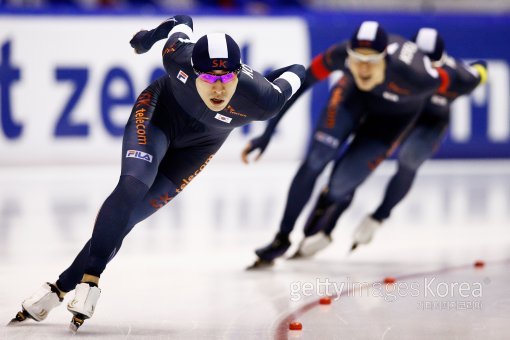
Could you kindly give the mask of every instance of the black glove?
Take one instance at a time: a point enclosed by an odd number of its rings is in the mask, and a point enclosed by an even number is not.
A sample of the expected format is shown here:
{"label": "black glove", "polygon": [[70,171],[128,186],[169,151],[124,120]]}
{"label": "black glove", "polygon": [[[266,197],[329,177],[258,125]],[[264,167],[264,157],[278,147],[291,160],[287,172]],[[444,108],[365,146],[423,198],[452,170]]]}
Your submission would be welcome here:
{"label": "black glove", "polygon": [[137,32],[130,41],[130,44],[137,54],[141,54],[145,53],[151,49],[152,45],[153,44],[149,44],[149,38],[148,40],[146,35],[150,33],[146,30],[142,30],[138,32]]}
{"label": "black glove", "polygon": [[258,137],[251,140],[245,148],[242,153],[242,158],[243,162],[247,164],[248,160],[247,156],[253,151],[257,149],[261,149],[255,160],[258,160],[263,153],[267,147],[271,138],[271,134],[269,133],[264,133],[264,134]]}
{"label": "black glove", "polygon": [[182,24],[188,25],[192,30],[193,24],[191,17],[184,15],[177,15],[166,20],[162,23],[156,28],[149,31],[145,30],[142,30],[136,33],[130,41],[130,45],[134,48],[135,52],[138,54],[146,53],[157,41],[167,38],[169,33],[175,26],[175,25]]}
{"label": "black glove", "polygon": [[480,84],[484,84],[487,81],[488,77],[487,66],[487,62],[483,60],[478,60],[471,63],[470,62],[470,66],[474,68],[479,72],[480,76]]}

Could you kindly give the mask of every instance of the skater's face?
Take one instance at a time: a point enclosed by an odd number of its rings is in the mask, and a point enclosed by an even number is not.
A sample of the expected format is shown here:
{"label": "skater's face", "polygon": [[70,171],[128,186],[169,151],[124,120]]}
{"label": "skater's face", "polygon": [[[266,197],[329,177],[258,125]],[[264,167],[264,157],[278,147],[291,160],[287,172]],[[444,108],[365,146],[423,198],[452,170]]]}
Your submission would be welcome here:
{"label": "skater's face", "polygon": [[[238,72],[228,72],[220,70],[215,70],[201,76],[200,73],[196,80],[196,87],[200,96],[208,108],[213,111],[220,111],[224,109],[230,101],[236,90],[238,82]],[[212,76],[224,76],[222,77],[210,77]]]}
{"label": "skater's face", "polygon": [[370,91],[378,85],[384,82],[385,78],[386,64],[385,53],[380,53],[374,50],[367,48],[357,48],[353,50],[348,49],[348,64],[357,86],[362,91]]}

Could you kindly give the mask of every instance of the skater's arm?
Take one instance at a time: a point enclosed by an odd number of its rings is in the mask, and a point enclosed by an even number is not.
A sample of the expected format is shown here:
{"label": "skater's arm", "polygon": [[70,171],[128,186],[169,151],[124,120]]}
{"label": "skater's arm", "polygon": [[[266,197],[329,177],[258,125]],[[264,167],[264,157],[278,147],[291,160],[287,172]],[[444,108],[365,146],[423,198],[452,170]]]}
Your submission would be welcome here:
{"label": "skater's arm", "polygon": [[[247,164],[248,162],[248,155],[259,148],[259,153],[255,160],[258,160],[267,147],[272,136],[276,128],[280,121],[287,112],[301,96],[310,88],[317,83],[328,78],[331,73],[338,70],[345,70],[346,66],[347,52],[347,42],[332,45],[329,49],[315,57],[307,69],[304,80],[298,91],[288,100],[276,116],[270,120],[263,134],[260,136],[251,140],[244,149],[241,155],[242,161]],[[278,69],[265,77],[270,81],[278,73]]]}
{"label": "skater's arm", "polygon": [[192,18],[186,15],[177,15],[168,19],[155,28],[150,30],[142,30],[136,33],[131,40],[130,43],[137,54],[145,53],[150,50],[153,45],[158,41],[167,38],[175,40],[179,38],[189,39],[193,31],[193,23]]}
{"label": "skater's arm", "polygon": [[[347,55],[346,43],[342,43],[331,47],[325,52],[318,55],[312,62],[306,71],[305,78],[302,84],[297,91],[285,104],[276,116],[269,121],[267,127],[262,135],[251,140],[246,146],[242,152],[241,157],[244,163],[248,164],[248,155],[259,148],[259,153],[254,160],[258,160],[267,147],[272,136],[276,128],[280,121],[287,112],[301,96],[311,87],[317,83],[329,77],[331,73],[337,70],[343,70],[345,67],[345,62]],[[275,78],[281,70],[275,70],[265,77],[269,80]]]}
{"label": "skater's arm", "polygon": [[[254,161],[259,160],[261,156],[264,152],[268,145],[276,128],[276,127],[287,111],[307,88],[310,88],[305,81],[297,91],[286,103],[280,112],[276,116],[269,120],[265,130],[262,135],[259,136],[250,140],[243,150],[241,156],[242,161],[246,164],[249,164],[248,156],[250,153],[258,149],[260,151],[254,159]],[[307,87],[304,89],[302,88]]]}
{"label": "skater's arm", "polygon": [[[287,112],[301,96],[303,94],[316,83],[328,78],[331,73],[337,70],[343,70],[345,67],[345,61],[347,56],[346,43],[342,43],[333,46],[323,53],[322,53],[315,57],[309,67],[307,68],[305,78],[299,89],[285,104],[285,105],[275,117],[270,120],[264,133],[265,136],[270,138],[279,122]],[[275,70],[265,77],[271,80],[281,70]]]}
{"label": "skater's arm", "polygon": [[458,89],[458,95],[468,94],[472,92],[478,85],[483,84],[487,81],[488,75],[487,70],[487,66],[486,61],[478,60],[468,65],[464,64],[461,61],[457,61],[457,65],[456,82]]}

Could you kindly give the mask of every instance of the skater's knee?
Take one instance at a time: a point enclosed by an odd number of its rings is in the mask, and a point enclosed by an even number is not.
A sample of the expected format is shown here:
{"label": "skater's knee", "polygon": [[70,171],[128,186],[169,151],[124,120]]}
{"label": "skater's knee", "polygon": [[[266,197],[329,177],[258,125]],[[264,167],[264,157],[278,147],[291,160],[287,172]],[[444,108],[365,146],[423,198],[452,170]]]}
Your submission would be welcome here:
{"label": "skater's knee", "polygon": [[320,174],[329,161],[331,159],[330,158],[320,154],[316,152],[311,152],[313,153],[310,153],[301,166],[301,171],[312,174]]}
{"label": "skater's knee", "polygon": [[329,196],[337,202],[342,202],[352,197],[354,191],[359,184],[367,177],[370,172],[368,171],[363,171],[362,169],[353,167],[349,168],[344,166],[338,167],[333,171],[329,184]]}
{"label": "skater's knee", "polygon": [[343,204],[341,205],[348,203],[352,200],[354,194],[352,191],[346,192],[345,188],[344,188],[340,186],[330,186],[330,188],[328,194],[329,199],[336,204]]}
{"label": "skater's knee", "polygon": [[425,160],[424,158],[419,155],[415,153],[409,152],[405,152],[405,150],[403,150],[404,152],[399,153],[398,162],[399,168],[403,170],[410,171],[415,171],[422,165]]}
{"label": "skater's knee", "polygon": [[424,150],[420,151],[419,149],[410,147],[406,147],[404,146],[399,153],[398,158],[399,167],[409,170],[416,171],[424,162],[428,158],[428,154]]}
{"label": "skater's knee", "polygon": [[144,191],[148,189],[148,187],[144,182],[137,178],[133,176],[129,175],[121,175],[118,182],[117,186],[123,188],[127,190],[132,189],[137,190]]}
{"label": "skater's knee", "polygon": [[142,199],[148,191],[149,189],[146,184],[134,177],[127,175],[123,175],[119,177],[119,181],[111,196],[117,197],[126,202],[130,202],[131,201],[136,202]]}

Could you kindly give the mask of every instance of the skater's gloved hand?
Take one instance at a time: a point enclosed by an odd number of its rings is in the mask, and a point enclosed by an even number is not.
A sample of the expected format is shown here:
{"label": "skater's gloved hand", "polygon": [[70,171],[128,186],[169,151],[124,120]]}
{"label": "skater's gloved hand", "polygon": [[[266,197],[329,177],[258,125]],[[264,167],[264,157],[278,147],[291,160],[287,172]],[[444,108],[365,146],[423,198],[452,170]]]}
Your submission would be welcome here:
{"label": "skater's gloved hand", "polygon": [[251,152],[257,149],[260,149],[259,154],[255,157],[254,161],[257,161],[261,156],[265,150],[271,138],[271,134],[267,134],[265,133],[259,137],[252,139],[246,146],[242,152],[241,156],[243,163],[247,164],[249,163],[248,156]]}
{"label": "skater's gloved hand", "polygon": [[488,75],[487,72],[487,65],[486,61],[482,60],[478,60],[471,63],[470,62],[470,66],[477,70],[480,75],[480,84],[486,83]]}
{"label": "skater's gloved hand", "polygon": [[168,19],[163,22],[157,27],[148,31],[146,30],[141,30],[134,35],[130,41],[130,44],[133,48],[137,54],[145,53],[150,50],[153,45],[158,41],[167,38],[169,33],[175,26],[179,24],[183,24],[188,26],[193,30],[193,24],[192,20],[189,16],[185,15],[177,15]]}
{"label": "skater's gloved hand", "polygon": [[130,46],[134,49],[135,53],[140,54],[147,53],[145,52],[149,51],[153,44],[149,44],[149,39],[146,39],[147,35],[149,32],[146,30],[142,30],[138,32],[137,32],[130,41]]}

